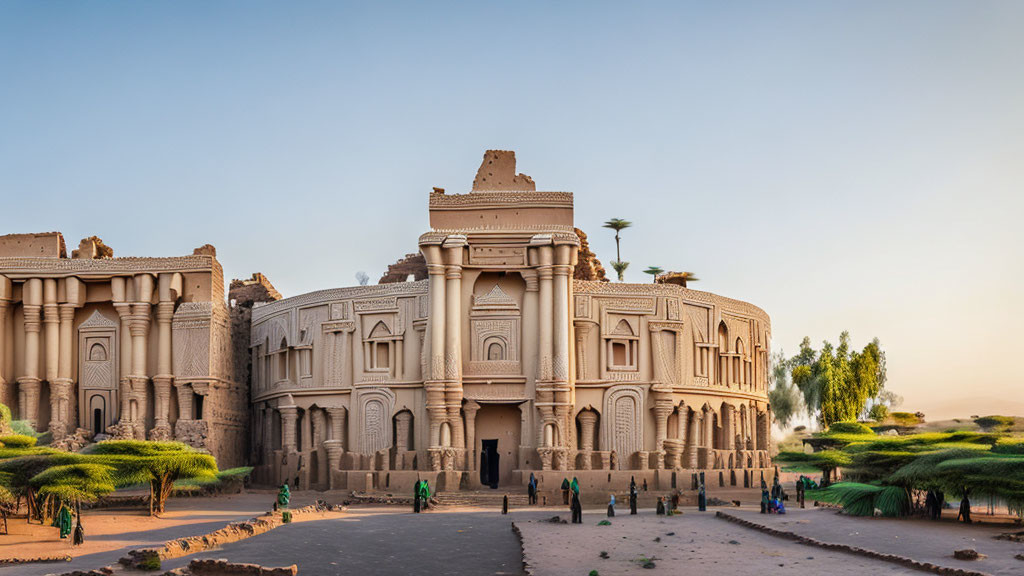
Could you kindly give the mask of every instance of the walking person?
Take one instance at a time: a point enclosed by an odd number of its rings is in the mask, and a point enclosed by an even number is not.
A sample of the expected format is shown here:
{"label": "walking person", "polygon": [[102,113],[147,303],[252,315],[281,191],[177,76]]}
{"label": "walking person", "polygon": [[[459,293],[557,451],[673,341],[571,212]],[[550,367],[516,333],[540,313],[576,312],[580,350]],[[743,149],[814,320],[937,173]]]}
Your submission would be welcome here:
{"label": "walking person", "polygon": [[637,489],[635,481],[631,479],[630,488],[629,500],[630,512],[631,515],[637,515],[637,502],[638,496]]}
{"label": "walking person", "polygon": [[607,517],[615,517],[615,503],[616,499],[614,494],[610,494],[610,499],[607,511]]}
{"label": "walking person", "polygon": [[582,524],[582,508],[578,492],[573,492],[571,503],[571,523],[576,524]]}
{"label": "walking person", "polygon": [[530,505],[537,505],[537,483],[535,477],[533,473],[531,473],[527,488],[528,494],[528,501]]}

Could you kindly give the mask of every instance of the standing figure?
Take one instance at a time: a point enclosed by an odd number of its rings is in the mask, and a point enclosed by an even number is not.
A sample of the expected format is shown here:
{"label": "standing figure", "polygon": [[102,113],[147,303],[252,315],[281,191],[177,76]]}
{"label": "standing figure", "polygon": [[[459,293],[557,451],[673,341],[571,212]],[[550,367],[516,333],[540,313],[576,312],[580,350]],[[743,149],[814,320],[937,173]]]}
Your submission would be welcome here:
{"label": "standing figure", "polygon": [[59,528],[59,536],[62,540],[66,538],[72,533],[72,514],[68,507],[62,502],[61,506],[55,519],[53,525]]}
{"label": "standing figure", "polygon": [[630,515],[637,515],[637,498],[638,500],[637,488],[635,482],[631,480],[630,489],[629,501],[630,509]]}
{"label": "standing figure", "polygon": [[944,493],[941,491],[936,491],[936,497],[935,520],[941,520],[942,510],[944,507],[945,502]]}
{"label": "standing figure", "polygon": [[963,497],[961,500],[957,520],[961,520],[967,524],[971,524],[972,522],[970,514],[971,512],[971,507],[968,495],[968,492],[965,488]]}
{"label": "standing figure", "polygon": [[568,478],[563,478],[563,482],[561,484],[561,489],[563,497],[563,505],[570,505],[569,498],[570,484]]}
{"label": "standing figure", "polygon": [[698,496],[698,505],[699,511],[706,511],[706,507],[707,501],[705,485],[705,474],[702,470],[700,473],[700,478]]}
{"label": "standing figure", "polygon": [[766,481],[765,480],[763,471],[762,470],[760,479],[761,491],[761,501],[760,514],[767,514],[770,502],[770,496]]}
{"label": "standing figure", "polygon": [[680,500],[680,496],[678,491],[674,491],[671,497],[671,510],[675,513],[678,509]]}
{"label": "standing figure", "polygon": [[506,493],[503,498],[502,509],[502,514],[507,516],[508,512],[508,496]]}
{"label": "standing figure", "polygon": [[423,509],[429,509],[429,505],[430,493],[428,482],[426,480],[422,480],[420,484],[419,494],[421,501],[421,505]]}
{"label": "standing figure", "polygon": [[281,484],[281,486],[277,496],[277,503],[280,508],[288,508],[290,501],[290,491],[287,483]]}
{"label": "standing figure", "polygon": [[656,509],[656,515],[665,515],[666,509],[665,511],[664,497],[660,496],[657,498]]}
{"label": "standing figure", "polygon": [[577,524],[582,524],[582,508],[578,492],[573,492],[571,503],[571,511],[572,523]]}
{"label": "standing figure", "polygon": [[615,502],[615,495],[611,493],[609,503],[607,511],[607,517],[615,517],[615,508],[614,510]]}
{"label": "standing figure", "polygon": [[528,492],[528,501],[530,505],[537,505],[537,483],[535,477],[533,473],[531,473],[527,488]]}
{"label": "standing figure", "polygon": [[647,480],[648,479],[644,478],[642,486],[642,490],[645,492],[649,491],[648,490],[648,487]]}
{"label": "standing figure", "polygon": [[421,513],[420,487],[421,481],[418,479],[414,485],[414,492],[413,513]]}
{"label": "standing figure", "polygon": [[935,494],[933,490],[928,490],[926,495],[925,502],[925,506],[926,512],[928,516],[931,520],[935,520],[935,510],[936,506],[935,499]]}

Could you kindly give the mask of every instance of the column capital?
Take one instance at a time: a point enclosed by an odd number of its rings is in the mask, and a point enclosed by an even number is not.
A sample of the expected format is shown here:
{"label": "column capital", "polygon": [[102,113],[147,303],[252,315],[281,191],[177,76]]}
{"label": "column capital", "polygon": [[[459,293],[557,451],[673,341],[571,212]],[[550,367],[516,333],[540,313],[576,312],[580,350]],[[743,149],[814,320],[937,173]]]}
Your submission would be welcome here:
{"label": "column capital", "polygon": [[536,270],[527,269],[525,270],[521,270],[520,272],[525,282],[527,292],[537,292],[539,288],[538,274]]}
{"label": "column capital", "polygon": [[481,408],[480,404],[473,400],[468,400],[463,406],[463,410],[467,415],[474,414]]}
{"label": "column capital", "polygon": [[175,307],[175,303],[168,301],[166,302],[159,302],[156,307],[156,315],[159,322],[170,322],[173,318]]}

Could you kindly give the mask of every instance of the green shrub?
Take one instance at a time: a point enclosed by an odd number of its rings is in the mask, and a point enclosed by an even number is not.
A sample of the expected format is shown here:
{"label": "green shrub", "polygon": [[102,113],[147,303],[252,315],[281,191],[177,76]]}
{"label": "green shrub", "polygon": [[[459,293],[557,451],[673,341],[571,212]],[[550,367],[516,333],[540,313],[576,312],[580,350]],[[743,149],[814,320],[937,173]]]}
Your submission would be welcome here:
{"label": "green shrub", "polygon": [[914,413],[904,412],[892,412],[890,415],[896,424],[903,426],[914,426],[923,423],[923,418]]}
{"label": "green shrub", "polygon": [[31,425],[27,420],[15,420],[11,422],[11,429],[16,434],[37,437],[39,434]]}
{"label": "green shrub", "polygon": [[33,436],[18,434],[17,434],[0,437],[0,443],[2,443],[5,448],[12,448],[16,449],[23,448],[29,448],[35,446],[37,442],[37,438]]}
{"label": "green shrub", "polygon": [[160,558],[157,554],[152,554],[147,556],[137,563],[137,568],[146,571],[154,571],[162,569],[162,564]]}
{"label": "green shrub", "polygon": [[883,422],[889,417],[889,410],[887,406],[883,404],[874,404],[868,413],[868,417],[875,422]]}
{"label": "green shrub", "polygon": [[1004,416],[993,415],[975,419],[974,422],[980,426],[984,430],[1004,430],[1013,426],[1016,418]]}
{"label": "green shrub", "polygon": [[832,434],[836,433],[843,434],[854,434],[875,435],[874,431],[869,427],[867,425],[856,422],[849,421],[847,422],[837,422],[828,427],[828,434]]}
{"label": "green shrub", "polygon": [[992,452],[1003,454],[1024,454],[1024,438],[1000,438],[996,444],[992,448]]}
{"label": "green shrub", "polygon": [[4,429],[11,425],[13,418],[10,408],[6,405],[0,402],[0,429]]}

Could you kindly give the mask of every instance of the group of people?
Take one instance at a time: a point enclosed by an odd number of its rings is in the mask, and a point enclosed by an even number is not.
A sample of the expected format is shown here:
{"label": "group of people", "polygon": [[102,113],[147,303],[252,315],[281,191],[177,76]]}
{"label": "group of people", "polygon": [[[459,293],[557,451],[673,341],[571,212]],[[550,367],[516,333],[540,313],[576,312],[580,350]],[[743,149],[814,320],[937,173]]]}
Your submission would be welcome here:
{"label": "group of people", "polygon": [[786,514],[784,501],[787,498],[784,490],[779,480],[779,475],[777,471],[776,472],[770,492],[764,477],[764,472],[761,473],[761,488],[762,492],[761,501],[761,514]]}
{"label": "group of people", "polygon": [[819,488],[818,484],[811,479],[811,478],[801,474],[796,483],[796,493],[797,501],[801,508],[805,508],[805,499],[807,490],[816,490]]}

